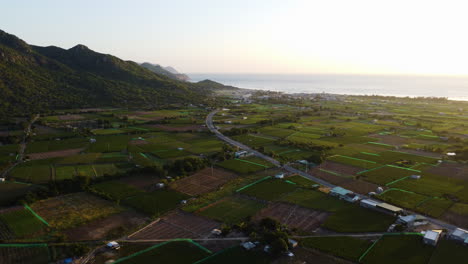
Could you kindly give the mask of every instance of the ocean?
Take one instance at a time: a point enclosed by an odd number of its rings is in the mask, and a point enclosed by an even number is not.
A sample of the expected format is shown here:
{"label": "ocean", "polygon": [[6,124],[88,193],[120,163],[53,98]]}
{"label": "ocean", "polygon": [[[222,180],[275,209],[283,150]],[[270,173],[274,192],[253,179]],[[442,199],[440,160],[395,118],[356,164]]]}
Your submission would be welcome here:
{"label": "ocean", "polygon": [[461,100],[468,101],[468,77],[438,76],[384,75],[349,75],[327,74],[216,74],[188,74],[193,82],[209,79],[227,85],[231,85],[236,87],[286,92],[289,93],[323,93],[357,95],[380,95],[406,97],[445,97],[452,100]]}

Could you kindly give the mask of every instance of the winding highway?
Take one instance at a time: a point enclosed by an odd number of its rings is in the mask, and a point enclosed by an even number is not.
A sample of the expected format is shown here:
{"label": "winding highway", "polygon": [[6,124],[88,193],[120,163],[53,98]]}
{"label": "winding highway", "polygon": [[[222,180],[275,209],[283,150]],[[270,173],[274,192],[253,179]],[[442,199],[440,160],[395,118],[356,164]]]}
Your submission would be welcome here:
{"label": "winding highway", "polygon": [[213,116],[220,111],[216,110],[211,112],[207,115],[206,124],[209,130],[213,133],[221,140],[229,144],[252,153],[256,156],[261,158],[273,164],[278,167],[282,167],[289,172],[293,173],[298,174],[324,186],[332,188],[337,186],[318,178],[288,165],[282,166],[280,162],[276,160],[269,156],[259,152],[249,147],[222,134],[216,127],[213,123]]}
{"label": "winding highway", "polygon": [[[281,166],[281,163],[271,157],[257,151],[222,134],[216,127],[213,123],[213,116],[220,111],[218,110],[214,110],[207,115],[206,120],[206,124],[209,130],[216,135],[219,139],[239,148],[253,153],[254,155],[263,159],[270,162],[278,167],[281,167],[290,172],[300,175],[313,181],[324,186],[332,188],[337,186],[330,183],[303,171],[299,170],[288,165]],[[437,219],[427,216],[425,216],[430,223],[437,225],[448,230],[454,230],[458,227],[456,226]],[[412,214],[416,214],[418,213],[407,210],[407,212]],[[370,198],[370,197],[363,195],[360,197],[366,198]],[[375,199],[374,197],[371,199]]]}

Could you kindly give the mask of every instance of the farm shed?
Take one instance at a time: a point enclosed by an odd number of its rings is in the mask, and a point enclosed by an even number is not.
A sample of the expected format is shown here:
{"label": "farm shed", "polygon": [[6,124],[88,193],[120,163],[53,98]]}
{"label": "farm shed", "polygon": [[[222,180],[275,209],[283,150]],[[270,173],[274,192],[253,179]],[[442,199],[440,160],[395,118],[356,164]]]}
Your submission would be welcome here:
{"label": "farm shed", "polygon": [[427,230],[424,235],[423,240],[424,243],[429,245],[436,246],[438,241],[440,238],[442,231],[443,230]]}
{"label": "farm shed", "polygon": [[275,178],[278,179],[283,179],[285,175],[284,173],[279,173],[275,175]]}
{"label": "farm shed", "polygon": [[397,219],[397,223],[404,224],[405,224],[410,227],[414,226],[423,225],[428,223],[427,218],[421,215],[418,215],[414,214],[412,215],[404,216],[400,216],[398,220]]}
{"label": "farm shed", "polygon": [[241,244],[243,248],[246,248],[244,249],[249,250],[255,248],[256,246],[254,243],[249,241],[250,242],[246,242]]}
{"label": "farm shed", "polygon": [[108,243],[107,242],[106,246],[111,249],[116,249],[116,250],[120,249],[120,245],[115,241],[112,241]]}
{"label": "farm shed", "polygon": [[235,152],[235,157],[237,158],[246,157],[254,154],[247,151],[243,150],[245,151],[239,151]]}
{"label": "farm shed", "polygon": [[394,214],[392,215],[397,215],[401,213],[404,210],[401,208],[397,207],[390,204],[385,203],[381,203],[377,205],[376,208],[384,212]]}
{"label": "farm shed", "polygon": [[458,228],[454,230],[449,236],[450,239],[457,241],[468,243],[468,241],[466,241],[468,238],[468,230],[460,229],[462,228]]}
{"label": "farm shed", "polygon": [[358,196],[351,191],[338,186],[339,187],[335,187],[330,190],[330,195],[334,196],[349,202],[355,202],[359,200],[359,196]]}
{"label": "farm shed", "polygon": [[369,199],[364,199],[360,201],[360,204],[361,206],[366,208],[375,209],[378,204],[381,203],[381,202]]}

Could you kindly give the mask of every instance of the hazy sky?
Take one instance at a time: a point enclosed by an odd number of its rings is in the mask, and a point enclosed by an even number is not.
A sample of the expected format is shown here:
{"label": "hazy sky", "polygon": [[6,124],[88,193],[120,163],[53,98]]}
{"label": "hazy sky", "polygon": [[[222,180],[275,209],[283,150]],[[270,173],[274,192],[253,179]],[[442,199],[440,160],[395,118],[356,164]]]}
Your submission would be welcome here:
{"label": "hazy sky", "polygon": [[0,29],[16,35],[29,43],[43,46],[52,45],[69,48],[79,43],[99,52],[112,54],[124,59],[140,62],[147,61],[164,65],[171,65],[184,72],[285,73],[391,73],[426,74],[449,74],[468,75],[468,1],[368,0],[303,0],[162,0],[81,0],[77,1],[61,0],[0,0]]}

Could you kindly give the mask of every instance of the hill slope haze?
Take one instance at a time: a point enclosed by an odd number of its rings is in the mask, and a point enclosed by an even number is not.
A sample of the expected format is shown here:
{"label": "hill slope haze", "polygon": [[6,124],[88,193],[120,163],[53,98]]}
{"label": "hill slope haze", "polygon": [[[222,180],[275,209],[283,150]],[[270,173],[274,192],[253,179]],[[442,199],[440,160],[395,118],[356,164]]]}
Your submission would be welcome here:
{"label": "hill slope haze", "polygon": [[201,86],[175,80],[147,69],[134,62],[122,60],[114,56],[95,52],[83,45],[78,45],[70,49],[64,49],[52,46],[46,47],[31,46],[15,36],[0,30],[0,89],[2,96],[0,100],[0,115],[8,115],[46,111],[50,109],[132,105],[143,107],[157,107],[173,103],[178,103],[197,102],[205,99],[207,90]]}

